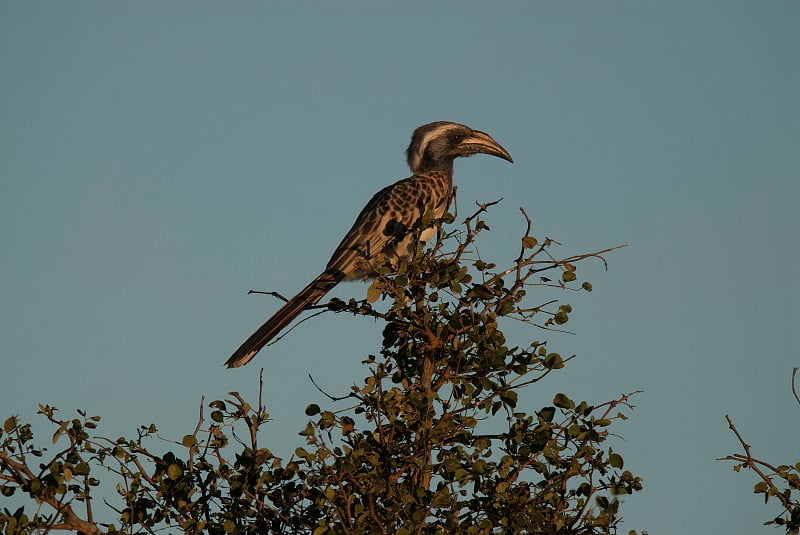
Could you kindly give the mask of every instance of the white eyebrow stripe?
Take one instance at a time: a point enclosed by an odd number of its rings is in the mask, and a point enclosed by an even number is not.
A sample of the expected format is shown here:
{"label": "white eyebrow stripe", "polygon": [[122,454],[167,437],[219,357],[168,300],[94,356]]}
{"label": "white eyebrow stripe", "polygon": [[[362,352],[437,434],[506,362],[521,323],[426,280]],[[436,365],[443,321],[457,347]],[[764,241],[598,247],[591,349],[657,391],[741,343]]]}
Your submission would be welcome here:
{"label": "white eyebrow stripe", "polygon": [[452,123],[448,124],[440,125],[426,132],[419,141],[415,152],[412,156],[412,169],[417,169],[426,150],[431,141],[436,138],[442,136],[445,132],[459,128],[461,126]]}

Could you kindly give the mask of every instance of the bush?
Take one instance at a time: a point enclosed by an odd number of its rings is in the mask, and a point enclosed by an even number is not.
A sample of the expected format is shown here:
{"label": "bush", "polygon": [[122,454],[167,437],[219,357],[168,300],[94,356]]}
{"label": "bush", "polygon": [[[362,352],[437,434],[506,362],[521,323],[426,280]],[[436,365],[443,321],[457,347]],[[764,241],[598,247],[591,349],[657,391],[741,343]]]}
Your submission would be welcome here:
{"label": "bush", "polygon": [[[140,428],[134,438],[107,439],[96,434],[99,417],[82,414],[71,420],[58,419],[55,408],[41,404],[39,412],[55,427],[55,454],[36,444],[30,426],[12,415],[4,423],[0,461],[3,495],[22,493],[32,504],[0,513],[0,525],[7,534],[65,529],[87,533],[150,532],[174,526],[187,533],[432,533],[518,533],[573,534],[615,533],[619,522],[620,497],[642,489],[641,479],[625,468],[622,456],[605,444],[615,420],[625,419],[632,393],[601,403],[578,401],[564,392],[536,411],[518,405],[518,392],[549,378],[573,359],[559,355],[545,340],[531,340],[521,345],[509,343],[500,326],[518,320],[543,333],[558,329],[569,321],[572,307],[552,300],[531,305],[529,293],[543,286],[568,291],[591,291],[591,283],[577,281],[577,264],[611,250],[558,259],[553,255],[554,240],[532,236],[530,218],[522,211],[526,225],[517,258],[500,268],[476,254],[476,238],[489,229],[482,217],[491,204],[482,205],[455,230],[440,232],[435,243],[398,267],[375,261],[369,268],[375,275],[364,301],[331,301],[325,309],[375,317],[383,324],[383,340],[378,354],[365,358],[366,378],[345,396],[329,396],[332,407],[307,406],[309,421],[300,433],[305,441],[288,460],[277,457],[259,442],[259,430],[268,423],[268,413],[261,399],[253,406],[236,393],[202,406],[195,432],[165,447],[152,425]],[[95,522],[91,504],[101,477],[114,477],[117,491],[113,525]],[[421,228],[441,221],[425,220]]]}

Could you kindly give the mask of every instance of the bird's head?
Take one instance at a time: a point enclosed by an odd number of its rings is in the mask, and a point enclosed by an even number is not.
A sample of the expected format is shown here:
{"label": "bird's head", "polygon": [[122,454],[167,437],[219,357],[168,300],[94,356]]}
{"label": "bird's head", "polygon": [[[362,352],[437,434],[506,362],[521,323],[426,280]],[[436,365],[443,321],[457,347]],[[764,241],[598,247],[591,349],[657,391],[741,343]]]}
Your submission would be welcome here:
{"label": "bird's head", "polygon": [[438,121],[421,126],[414,131],[407,152],[407,162],[413,173],[417,174],[439,169],[452,170],[452,163],[455,157],[469,156],[479,153],[494,155],[513,163],[511,156],[506,150],[489,135],[461,124],[443,121]]}

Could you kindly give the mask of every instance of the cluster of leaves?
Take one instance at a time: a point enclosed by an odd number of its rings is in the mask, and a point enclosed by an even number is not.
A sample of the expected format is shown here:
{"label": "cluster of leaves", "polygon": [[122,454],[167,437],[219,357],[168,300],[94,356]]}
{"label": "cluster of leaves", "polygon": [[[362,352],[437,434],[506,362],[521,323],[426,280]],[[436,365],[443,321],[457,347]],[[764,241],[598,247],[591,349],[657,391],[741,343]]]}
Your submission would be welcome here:
{"label": "cluster of leaves", "polygon": [[[7,534],[67,529],[85,533],[150,532],[174,525],[186,533],[442,533],[519,533],[574,534],[615,533],[620,520],[620,497],[642,489],[640,478],[624,468],[623,458],[606,444],[611,424],[626,417],[631,393],[599,404],[577,401],[558,393],[550,404],[533,411],[520,406],[519,393],[569,363],[540,339],[521,345],[509,345],[500,325],[512,319],[552,331],[569,321],[571,306],[553,301],[527,306],[525,296],[536,285],[591,292],[591,284],[577,282],[576,263],[606,251],[560,259],[551,256],[552,239],[534,239],[529,218],[517,258],[504,270],[479,258],[475,238],[488,228],[481,216],[489,205],[483,205],[456,230],[439,234],[436,244],[399,265],[374,264],[375,277],[365,302],[331,302],[329,309],[379,317],[384,325],[380,355],[366,358],[368,377],[344,396],[329,396],[332,404],[345,403],[338,411],[311,405],[305,411],[311,419],[300,433],[306,442],[286,461],[259,444],[259,431],[269,419],[261,397],[254,408],[236,393],[211,403],[207,418],[203,401],[196,429],[161,455],[149,442],[156,438],[154,426],[140,428],[136,440],[95,436],[98,417],[59,420],[53,408],[41,405],[40,412],[57,428],[53,443],[64,446],[53,454],[34,444],[30,424],[9,417],[0,436],[0,476],[4,496],[20,491],[40,505],[32,511],[24,507],[0,512],[0,526]],[[108,504],[116,512],[114,524],[95,521],[91,497],[103,470],[117,475],[117,501]],[[379,311],[371,304],[384,296],[387,310]]]}
{"label": "cluster of leaves", "polygon": [[[743,453],[732,454],[719,460],[734,461],[733,471],[740,472],[742,468],[750,470],[756,474],[759,480],[754,486],[754,493],[763,495],[765,504],[771,501],[779,502],[782,511],[780,515],[766,522],[765,525],[772,525],[784,527],[788,535],[798,535],[800,531],[800,461],[790,465],[775,465],[757,458],[753,456],[750,445],[744,439],[729,416],[726,417],[729,427],[737,438],[742,448]],[[796,385],[796,378],[799,369],[794,367],[791,380],[792,390],[796,401],[800,405],[800,398]]]}

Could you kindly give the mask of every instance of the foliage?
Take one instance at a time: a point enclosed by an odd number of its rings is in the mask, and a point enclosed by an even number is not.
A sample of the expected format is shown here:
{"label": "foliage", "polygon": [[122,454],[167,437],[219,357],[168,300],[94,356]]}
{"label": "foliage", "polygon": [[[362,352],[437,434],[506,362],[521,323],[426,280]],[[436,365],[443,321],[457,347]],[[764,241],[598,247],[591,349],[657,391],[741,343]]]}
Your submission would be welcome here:
{"label": "foliage", "polygon": [[[780,465],[776,466],[753,456],[750,445],[744,439],[729,416],[725,416],[729,427],[738,439],[744,453],[734,454],[721,458],[720,460],[734,461],[733,471],[739,472],[744,468],[751,470],[758,476],[759,480],[754,486],[754,493],[763,495],[765,504],[771,501],[777,501],[782,509],[781,514],[773,519],[765,522],[765,525],[784,526],[788,535],[797,535],[800,531],[800,461],[790,465]],[[800,405],[800,396],[795,385],[798,368],[794,368],[791,381],[793,394],[796,400]]]}
{"label": "foliage", "polygon": [[[345,396],[328,396],[332,405],[345,403],[345,408],[306,407],[310,420],[300,433],[305,441],[288,460],[279,458],[259,443],[259,431],[269,420],[262,398],[254,407],[236,393],[202,406],[196,430],[160,453],[155,425],[139,428],[136,438],[109,439],[96,434],[98,416],[59,420],[53,407],[41,405],[39,411],[55,428],[55,453],[34,443],[31,425],[13,416],[6,420],[0,439],[0,476],[5,497],[20,492],[37,504],[0,512],[0,526],[7,533],[47,532],[58,528],[93,533],[150,533],[175,526],[185,533],[359,533],[481,533],[585,534],[617,533],[620,497],[642,489],[641,480],[624,467],[623,457],[606,444],[613,421],[625,419],[631,393],[601,404],[575,400],[563,392],[537,411],[520,406],[518,393],[562,369],[573,357],[564,358],[539,339],[518,346],[507,342],[500,323],[517,320],[546,331],[561,329],[570,317],[572,306],[550,300],[532,307],[526,303],[529,290],[547,286],[566,291],[591,291],[591,283],[577,281],[577,263],[607,251],[557,259],[549,252],[556,242],[531,236],[531,220],[522,212],[527,224],[516,259],[502,270],[479,256],[476,246],[477,235],[489,230],[482,216],[491,203],[481,206],[454,231],[441,231],[434,245],[395,267],[377,260],[371,267],[375,275],[365,302],[334,300],[324,309],[377,317],[384,323],[381,351],[363,360],[369,374]],[[91,500],[105,471],[115,474],[117,494],[113,524],[96,522]],[[440,223],[427,217],[418,228]],[[383,311],[372,304],[383,296]]]}

